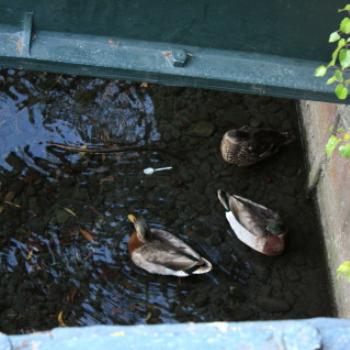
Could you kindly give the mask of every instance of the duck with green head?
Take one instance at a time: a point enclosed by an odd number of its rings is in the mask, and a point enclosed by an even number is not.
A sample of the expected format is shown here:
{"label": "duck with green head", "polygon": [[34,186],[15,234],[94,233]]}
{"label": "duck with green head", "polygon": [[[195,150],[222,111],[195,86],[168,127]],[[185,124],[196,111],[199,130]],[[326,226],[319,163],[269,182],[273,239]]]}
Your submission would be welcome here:
{"label": "duck with green head", "polygon": [[187,244],[172,234],[164,230],[154,228],[150,228],[144,218],[130,214],[127,219],[134,224],[135,230],[129,239],[128,246],[129,255],[134,264],[150,273],[165,275],[172,275],[180,277],[185,277],[196,274],[203,274],[212,270],[212,264],[206,259],[202,257]]}
{"label": "duck with green head", "polygon": [[218,197],[226,212],[226,217],[231,227],[238,239],[253,249],[265,255],[273,256],[282,254],[285,248],[285,239],[286,233],[279,214],[265,207],[246,198],[236,195],[231,195],[222,190],[218,190]]}

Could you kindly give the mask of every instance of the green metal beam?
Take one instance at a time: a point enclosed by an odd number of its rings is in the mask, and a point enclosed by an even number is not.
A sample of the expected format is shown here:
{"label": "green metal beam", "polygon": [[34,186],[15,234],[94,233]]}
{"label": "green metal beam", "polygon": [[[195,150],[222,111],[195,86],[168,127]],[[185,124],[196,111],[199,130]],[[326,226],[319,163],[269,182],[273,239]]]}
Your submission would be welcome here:
{"label": "green metal beam", "polygon": [[210,1],[199,0],[190,4],[186,1],[175,0],[171,2],[137,0],[131,2],[125,0],[115,1],[65,1],[54,0],[47,2],[40,0],[0,0],[3,9],[0,21],[0,65],[7,67],[22,67],[26,69],[154,82],[170,85],[189,86],[257,94],[328,101],[336,101],[331,87],[325,85],[325,79],[313,78],[313,70],[330,55],[326,35],[337,26],[336,10],[343,2],[300,1],[286,2],[271,0],[267,3],[250,0],[244,1],[219,1],[213,5]]}

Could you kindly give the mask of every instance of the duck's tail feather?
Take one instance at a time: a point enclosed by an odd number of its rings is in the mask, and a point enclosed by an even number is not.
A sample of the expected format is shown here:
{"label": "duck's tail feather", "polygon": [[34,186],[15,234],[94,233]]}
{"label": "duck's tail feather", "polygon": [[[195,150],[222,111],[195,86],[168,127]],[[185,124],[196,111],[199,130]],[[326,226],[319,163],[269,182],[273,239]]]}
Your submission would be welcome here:
{"label": "duck's tail feather", "polygon": [[207,260],[203,258],[200,258],[196,263],[196,264],[184,271],[190,275],[195,274],[201,274],[206,273],[212,270],[212,264]]}
{"label": "duck's tail feather", "polygon": [[229,194],[226,192],[220,189],[217,192],[218,198],[220,202],[224,207],[227,210],[225,211],[230,211],[229,204]]}

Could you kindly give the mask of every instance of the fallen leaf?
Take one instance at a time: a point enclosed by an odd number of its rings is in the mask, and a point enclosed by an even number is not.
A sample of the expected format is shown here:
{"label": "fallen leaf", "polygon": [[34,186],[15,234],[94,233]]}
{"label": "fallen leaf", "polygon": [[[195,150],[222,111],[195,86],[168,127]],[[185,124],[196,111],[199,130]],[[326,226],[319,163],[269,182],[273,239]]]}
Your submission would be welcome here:
{"label": "fallen leaf", "polygon": [[81,228],[80,227],[79,231],[82,236],[87,240],[93,242],[94,240],[93,236],[91,232],[85,229]]}
{"label": "fallen leaf", "polygon": [[9,205],[17,208],[21,208],[21,206],[17,204],[10,201],[5,200],[4,203],[8,204]]}
{"label": "fallen leaf", "polygon": [[33,249],[30,249],[26,257],[27,260],[30,260],[32,258],[33,254]]}
{"label": "fallen leaf", "polygon": [[12,201],[15,197],[16,196],[15,192],[11,191],[10,191],[5,195],[4,200],[6,202],[12,202]]}
{"label": "fallen leaf", "polygon": [[66,327],[66,325],[63,319],[63,311],[60,311],[58,314],[58,322],[59,326],[64,327]]}
{"label": "fallen leaf", "polygon": [[75,217],[77,217],[77,214],[72,210],[68,208],[64,208],[65,211],[71,215]]}

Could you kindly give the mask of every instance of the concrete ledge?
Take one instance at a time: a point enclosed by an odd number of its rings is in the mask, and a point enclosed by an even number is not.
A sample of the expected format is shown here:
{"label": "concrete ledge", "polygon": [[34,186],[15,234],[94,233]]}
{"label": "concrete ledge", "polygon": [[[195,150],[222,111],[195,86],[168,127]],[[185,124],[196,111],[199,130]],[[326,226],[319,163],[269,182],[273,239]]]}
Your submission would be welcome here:
{"label": "concrete ledge", "polygon": [[307,101],[302,101],[300,105],[301,117],[305,134],[308,154],[309,170],[309,189],[315,192],[317,200],[322,227],[331,279],[339,317],[350,317],[350,285],[344,278],[336,276],[336,270],[340,263],[346,260],[350,260],[350,161],[342,158],[336,150],[331,159],[327,159],[325,152],[325,146],[333,128],[350,127],[350,107],[342,105]]}
{"label": "concrete ledge", "polygon": [[142,326],[100,326],[76,328],[58,328],[51,331],[26,335],[7,336],[0,334],[0,350],[18,349],[25,350],[100,349],[108,350],[123,349],[164,349],[228,349],[273,350],[350,350],[350,320],[346,320],[326,318],[309,319],[309,320],[291,321],[252,322],[231,323],[221,322],[212,323]]}

